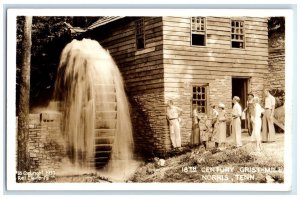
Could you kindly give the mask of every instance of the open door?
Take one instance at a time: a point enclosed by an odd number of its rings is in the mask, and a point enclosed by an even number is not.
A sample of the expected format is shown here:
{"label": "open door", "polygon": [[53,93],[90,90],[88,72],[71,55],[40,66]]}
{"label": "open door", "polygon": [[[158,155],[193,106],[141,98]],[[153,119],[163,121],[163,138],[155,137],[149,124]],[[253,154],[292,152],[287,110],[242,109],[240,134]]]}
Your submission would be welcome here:
{"label": "open door", "polygon": [[[245,108],[247,103],[248,87],[249,78],[243,78],[233,77],[232,80],[232,97],[235,96],[241,97],[240,98],[240,104],[243,111]],[[247,121],[243,119],[241,123],[242,129],[248,129],[247,126]]]}

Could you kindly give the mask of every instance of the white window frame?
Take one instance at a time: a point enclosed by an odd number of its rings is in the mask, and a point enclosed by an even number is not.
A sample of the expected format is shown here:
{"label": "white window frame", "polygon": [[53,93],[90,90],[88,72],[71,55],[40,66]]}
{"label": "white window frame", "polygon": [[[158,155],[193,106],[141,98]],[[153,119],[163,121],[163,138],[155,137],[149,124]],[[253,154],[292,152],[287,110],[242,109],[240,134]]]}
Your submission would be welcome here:
{"label": "white window frame", "polygon": [[[245,20],[243,19],[231,19],[230,22],[230,33],[231,33],[230,37],[231,41],[230,44],[232,49],[244,49],[246,48],[246,44],[245,40],[246,36],[245,29]],[[236,26],[233,27],[232,24],[234,22],[239,22],[239,25],[238,30],[241,30],[240,26],[241,22],[243,22],[242,33],[238,32],[240,33],[235,32],[236,30]],[[241,42],[243,43],[243,47],[241,48],[237,48],[232,46],[232,42]],[[232,37],[233,35],[237,36],[240,37],[238,36],[243,36],[243,37],[242,41],[241,39],[233,39]],[[235,28],[235,30],[233,34],[232,29]]]}
{"label": "white window frame", "polygon": [[[200,47],[205,47],[207,44],[207,19],[206,17],[198,16],[193,16],[191,17],[190,18],[190,32],[191,30],[190,37],[191,42],[190,40],[190,42],[191,46]],[[197,45],[193,44],[192,38],[193,34],[202,35],[204,35],[204,45]],[[193,27],[194,23],[193,22],[193,18],[200,18],[200,28],[201,26],[201,20],[203,17],[204,21],[204,30],[194,30]],[[197,24],[196,22],[195,24]]]}

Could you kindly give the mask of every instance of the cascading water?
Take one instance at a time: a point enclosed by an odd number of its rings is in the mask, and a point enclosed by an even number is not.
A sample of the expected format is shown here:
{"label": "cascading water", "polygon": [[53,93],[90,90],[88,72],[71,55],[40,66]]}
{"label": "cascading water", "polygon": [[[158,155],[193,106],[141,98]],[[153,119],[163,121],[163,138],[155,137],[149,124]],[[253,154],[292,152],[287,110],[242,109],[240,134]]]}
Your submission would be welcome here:
{"label": "cascading water", "polygon": [[90,39],[83,39],[82,41],[74,40],[63,49],[56,79],[54,96],[55,100],[60,102],[60,108],[63,114],[62,129],[63,136],[66,142],[68,156],[75,167],[81,169],[96,169],[100,168],[103,170],[113,172],[119,171],[124,172],[133,158],[133,144],[132,129],[127,98],[125,94],[122,78],[118,68],[107,50],[102,48],[98,42]]}

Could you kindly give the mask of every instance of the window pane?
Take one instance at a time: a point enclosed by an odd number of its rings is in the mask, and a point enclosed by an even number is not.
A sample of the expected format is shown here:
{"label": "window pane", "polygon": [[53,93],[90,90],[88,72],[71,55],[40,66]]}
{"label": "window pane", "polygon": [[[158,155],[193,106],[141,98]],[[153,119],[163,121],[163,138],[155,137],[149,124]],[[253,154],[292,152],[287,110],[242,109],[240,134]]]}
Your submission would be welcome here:
{"label": "window pane", "polygon": [[143,37],[141,38],[137,38],[136,42],[137,48],[138,49],[143,49],[145,47],[144,42],[144,38]]}
{"label": "window pane", "polygon": [[235,48],[244,48],[244,31],[245,33],[243,26],[244,28],[244,23],[243,21],[239,21],[233,20],[231,24],[232,25],[231,30],[232,47]]}
{"label": "window pane", "polygon": [[[192,17],[191,23],[191,36],[192,36],[191,40],[191,44],[194,45],[205,46],[206,31],[205,22],[205,17]],[[196,34],[193,34],[194,33]],[[202,34],[199,34],[200,33]]]}
{"label": "window pane", "polygon": [[136,48],[139,49],[143,49],[145,47],[144,38],[144,22],[143,18],[142,18],[135,21],[135,25],[136,39]]}
{"label": "window pane", "polygon": [[192,105],[196,105],[199,112],[206,113],[207,110],[206,109],[207,102],[206,99],[207,95],[206,97],[206,87],[204,86],[193,86],[192,88],[193,94]]}

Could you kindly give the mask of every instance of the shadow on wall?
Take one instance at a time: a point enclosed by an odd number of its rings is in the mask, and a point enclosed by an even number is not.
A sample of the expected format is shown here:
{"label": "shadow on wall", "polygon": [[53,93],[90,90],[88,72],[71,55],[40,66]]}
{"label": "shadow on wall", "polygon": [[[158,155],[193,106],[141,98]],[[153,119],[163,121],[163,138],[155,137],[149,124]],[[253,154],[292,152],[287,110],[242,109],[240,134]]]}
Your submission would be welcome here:
{"label": "shadow on wall", "polygon": [[127,93],[128,98],[130,106],[130,113],[132,121],[133,127],[133,134],[135,153],[140,156],[146,159],[150,159],[154,157],[154,136],[149,123],[149,118],[147,114],[148,113],[143,110],[143,103],[137,98],[133,95],[129,93]]}

